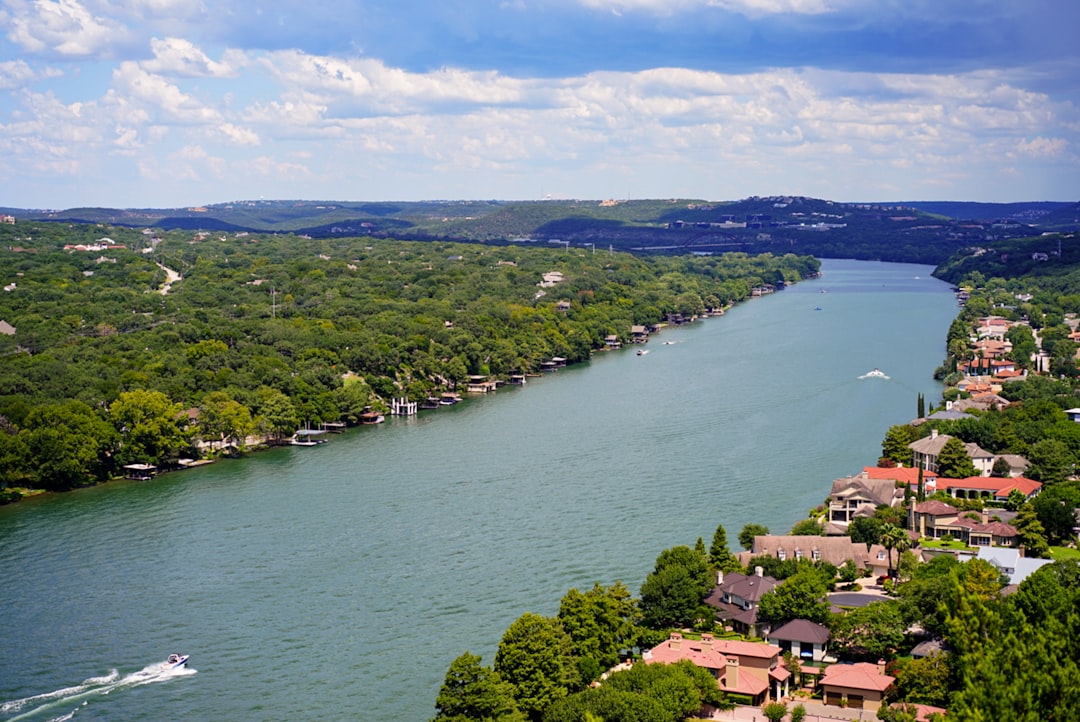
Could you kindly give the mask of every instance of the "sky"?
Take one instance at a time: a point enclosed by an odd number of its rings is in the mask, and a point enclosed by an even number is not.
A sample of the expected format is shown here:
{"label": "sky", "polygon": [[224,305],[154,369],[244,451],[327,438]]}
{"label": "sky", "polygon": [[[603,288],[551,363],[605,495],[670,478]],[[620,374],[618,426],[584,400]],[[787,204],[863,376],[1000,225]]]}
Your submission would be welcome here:
{"label": "sky", "polygon": [[0,206],[22,208],[179,207],[255,199],[355,200],[495,199],[499,200],[687,198],[720,201],[756,196],[798,195],[853,202],[917,200],[1080,201],[1080,4],[1074,0],[377,0],[0,0]]}

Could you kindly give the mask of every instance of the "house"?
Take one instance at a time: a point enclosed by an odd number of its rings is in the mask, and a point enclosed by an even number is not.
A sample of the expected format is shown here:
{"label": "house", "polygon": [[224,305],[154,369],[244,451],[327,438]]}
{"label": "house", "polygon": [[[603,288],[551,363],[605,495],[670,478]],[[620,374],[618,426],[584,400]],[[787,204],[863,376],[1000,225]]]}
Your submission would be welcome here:
{"label": "house", "polygon": [[936,485],[936,491],[944,491],[952,497],[962,499],[986,499],[1004,502],[1013,491],[1017,490],[1024,494],[1027,499],[1033,499],[1041,491],[1042,483],[1022,476],[1006,477],[975,476],[962,479],[938,478]]}
{"label": "house", "polygon": [[789,622],[776,629],[772,630],[765,636],[765,640],[780,647],[783,652],[788,652],[803,662],[820,663],[826,660],[827,652],[827,646],[830,635],[828,628],[808,620],[798,619]]}
{"label": "house", "polygon": [[1018,548],[986,547],[980,547],[977,551],[977,558],[987,561],[1009,576],[1009,584],[1014,585],[1019,584],[1031,574],[1044,565],[1050,564],[1054,561],[1050,559],[1027,558],[1022,555],[1022,550]]}
{"label": "house", "polygon": [[[913,451],[913,467],[935,472],[938,471],[938,457],[944,447],[953,437],[945,434],[940,434],[936,429],[932,429],[930,436],[918,439],[907,446]],[[981,449],[976,443],[965,444],[965,448],[975,467],[983,476],[989,476],[992,469],[994,455]]]}
{"label": "house", "polygon": [[1003,461],[1008,467],[1008,477],[1021,477],[1030,465],[1030,461],[1021,455],[1009,454],[1000,454],[994,456],[994,466],[997,466],[999,461]]}
{"label": "house", "polygon": [[643,325],[631,325],[631,335],[633,343],[646,343],[649,338],[649,331],[647,327]]}
{"label": "house", "polygon": [[668,640],[643,653],[642,659],[646,663],[660,663],[669,664],[687,660],[709,671],[717,680],[719,686],[726,693],[747,697],[752,705],[759,705],[771,699],[780,699],[789,693],[790,672],[784,667],[780,659],[781,649],[773,645],[735,640],[717,640],[710,634],[702,634],[700,640],[685,639],[681,632],[672,632]]}
{"label": "house", "polygon": [[567,300],[561,300],[556,303],[555,307],[557,311],[564,313],[568,312],[571,307],[571,302]]}
{"label": "house", "polygon": [[779,586],[780,582],[774,578],[764,575],[761,567],[756,567],[754,575],[717,572],[717,585],[705,600],[705,604],[717,609],[717,619],[731,626],[733,630],[749,636],[763,636],[757,624],[757,607],[762,596]]}
{"label": "house", "polygon": [[1015,528],[1003,522],[990,521],[988,512],[984,510],[977,521],[966,515],[974,512],[961,513],[957,508],[936,499],[912,505],[909,509],[909,528],[925,538],[938,539],[948,536],[971,546],[989,546],[1016,547],[1019,543],[1019,536]]}
{"label": "house", "polygon": [[884,663],[873,664],[864,662],[851,664],[836,664],[829,667],[821,679],[820,685],[823,692],[823,700],[826,705],[845,706],[852,709],[863,709],[875,712],[880,708],[886,692],[896,679],[884,673]]}
{"label": "house", "polygon": [[781,560],[792,559],[807,559],[811,561],[824,561],[839,567],[848,560],[852,560],[858,569],[874,571],[887,569],[887,556],[884,549],[875,544],[868,552],[866,544],[853,542],[849,536],[777,536],[755,536],[752,551],[736,553],[736,557],[744,566],[755,556],[764,555],[776,557]]}
{"label": "house", "polygon": [[1064,412],[1069,420],[1075,422],[1080,423],[1080,408],[1074,408],[1066,410]]}
{"label": "house", "polygon": [[16,333],[16,329],[10,324],[4,320],[0,320],[0,334],[9,335],[13,335]]}
{"label": "house", "polygon": [[901,475],[897,469],[880,470],[893,473],[879,475],[878,470],[871,472],[869,466],[858,475],[834,480],[827,502],[828,508],[828,523],[832,528],[825,530],[831,534],[845,534],[848,524],[857,517],[872,517],[879,506],[897,507],[904,501],[904,490],[898,487],[896,476],[909,476],[913,471],[917,477],[918,469],[904,469]]}
{"label": "house", "polygon": [[604,342],[606,348],[612,350],[621,348],[621,343],[617,335],[613,334],[605,336]]}

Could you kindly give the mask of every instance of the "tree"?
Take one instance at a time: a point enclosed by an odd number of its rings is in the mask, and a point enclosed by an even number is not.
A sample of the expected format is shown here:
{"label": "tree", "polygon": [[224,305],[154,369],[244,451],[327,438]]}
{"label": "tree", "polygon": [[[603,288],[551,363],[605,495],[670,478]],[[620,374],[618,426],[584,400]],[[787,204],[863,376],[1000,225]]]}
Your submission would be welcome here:
{"label": "tree", "polygon": [[713,539],[709,551],[709,561],[712,567],[724,572],[729,572],[738,571],[741,566],[729,549],[725,530],[723,525],[718,525],[714,533]]}
{"label": "tree", "polygon": [[896,679],[896,692],[898,698],[910,702],[942,707],[946,706],[950,690],[949,685],[950,672],[946,654],[934,654],[926,657],[912,659],[900,662],[892,673]]}
{"label": "tree", "polygon": [[759,536],[765,536],[769,534],[769,529],[762,525],[754,523],[750,523],[745,525],[738,535],[739,542],[743,549],[748,550],[752,549],[754,542],[754,537]]}
{"label": "tree", "polygon": [[649,628],[660,629],[672,626],[692,626],[701,614],[702,601],[714,585],[706,559],[690,547],[680,546],[663,551],[659,556],[653,572],[648,575],[642,586],[640,594],[640,606],[642,613],[642,623]]}
{"label": "tree", "polygon": [[255,426],[248,408],[229,397],[227,393],[220,391],[208,393],[203,399],[198,420],[198,427],[204,439],[227,445],[234,445],[242,449],[247,436],[254,432]]}
{"label": "tree", "polygon": [[133,390],[121,393],[109,408],[109,419],[120,434],[119,464],[148,463],[157,465],[177,461],[190,445],[190,441],[181,428],[181,407],[160,391]]}
{"label": "tree", "polygon": [[1000,456],[995,459],[991,472],[991,476],[997,478],[1006,478],[1010,476],[1011,472],[1011,467],[1007,460],[1003,457]]}
{"label": "tree", "polygon": [[481,657],[466,652],[452,662],[436,699],[436,715],[433,719],[442,722],[463,722],[467,721],[490,722],[524,722],[525,718],[518,710],[514,698],[514,687],[500,678],[499,674],[481,665]]}
{"label": "tree", "polygon": [[119,438],[114,428],[83,402],[70,401],[64,403],[36,407],[29,412],[20,435],[33,470],[28,481],[33,488],[60,491],[91,485],[106,478],[109,472],[108,459],[116,448]]}
{"label": "tree", "polygon": [[1044,438],[1032,445],[1029,454],[1030,465],[1027,472],[1029,476],[1047,485],[1057,484],[1065,481],[1073,471],[1074,459],[1067,445],[1061,440],[1054,438]]}
{"label": "tree", "polygon": [[937,459],[938,472],[942,477],[960,479],[979,475],[976,470],[963,442],[955,437],[951,437],[942,448]]}
{"label": "tree", "polygon": [[780,722],[787,715],[788,711],[787,704],[780,702],[769,702],[762,706],[762,713],[769,722]]}
{"label": "tree", "polygon": [[1012,522],[1018,533],[1020,542],[1024,549],[1024,556],[1035,558],[1047,558],[1051,555],[1045,532],[1036,512],[1030,504],[1025,504]]}
{"label": "tree", "polygon": [[892,552],[895,550],[901,552],[910,547],[911,543],[910,538],[905,530],[897,526],[890,524],[884,524],[881,529],[879,541],[886,549],[888,556],[888,563],[889,575],[893,576],[894,565]]}
{"label": "tree", "polygon": [[847,534],[853,542],[860,543],[864,543],[869,551],[872,545],[879,543],[883,524],[881,521],[873,517],[857,517],[848,524]]}
{"label": "tree", "polygon": [[547,618],[531,613],[520,616],[505,632],[496,653],[494,671],[515,688],[514,697],[520,710],[533,720],[540,720],[545,709],[577,688],[580,682],[572,652],[572,641],[557,619]]}
{"label": "tree", "polygon": [[910,465],[914,454],[908,446],[919,438],[919,430],[915,427],[906,424],[891,426],[887,431],[882,443],[882,456],[891,460],[897,464],[905,464]]}
{"label": "tree", "polygon": [[620,651],[631,646],[637,634],[636,621],[638,611],[629,591],[620,581],[610,587],[604,587],[598,584],[584,594],[573,588],[562,598],[557,618],[571,639],[571,650],[578,662],[578,668],[583,681],[591,681],[598,678],[600,674],[618,663]]}
{"label": "tree", "polygon": [[1080,503],[1080,488],[1073,482],[1066,482],[1043,490],[1031,503],[1044,529],[1048,542],[1052,544],[1061,544],[1075,539],[1075,510]]}
{"label": "tree", "polygon": [[824,625],[829,619],[829,605],[826,599],[828,588],[820,573],[811,566],[805,566],[780,585],[760,598],[758,610],[758,620],[776,626],[784,624],[794,619],[805,619]]}
{"label": "tree", "polygon": [[888,600],[869,604],[832,617],[830,625],[830,650],[836,655],[855,660],[874,661],[892,656],[903,642],[907,626],[900,611],[899,602]]}
{"label": "tree", "polygon": [[925,398],[923,393],[917,393],[917,414],[916,418],[919,419],[925,418],[926,414]]}
{"label": "tree", "polygon": [[260,430],[274,440],[280,440],[293,435],[299,426],[299,418],[296,409],[289,397],[277,389],[264,386],[256,390],[255,423]]}
{"label": "tree", "polygon": [[789,722],[804,722],[807,715],[806,707],[801,703],[798,703],[791,709],[790,713]]}
{"label": "tree", "polygon": [[791,529],[790,534],[796,536],[820,536],[823,532],[823,527],[821,523],[814,519],[805,519],[796,523]]}

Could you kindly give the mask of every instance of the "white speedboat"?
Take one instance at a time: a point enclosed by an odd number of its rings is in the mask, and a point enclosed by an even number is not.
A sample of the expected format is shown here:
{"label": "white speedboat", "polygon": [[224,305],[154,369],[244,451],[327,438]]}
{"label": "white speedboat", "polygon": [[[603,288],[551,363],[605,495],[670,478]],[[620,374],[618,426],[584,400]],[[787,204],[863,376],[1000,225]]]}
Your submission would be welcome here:
{"label": "white speedboat", "polygon": [[859,377],[859,378],[863,379],[868,378],[875,378],[888,379],[891,378],[875,367],[873,370]]}
{"label": "white speedboat", "polygon": [[190,655],[187,655],[174,653],[169,655],[166,661],[162,663],[162,668],[167,671],[185,667]]}

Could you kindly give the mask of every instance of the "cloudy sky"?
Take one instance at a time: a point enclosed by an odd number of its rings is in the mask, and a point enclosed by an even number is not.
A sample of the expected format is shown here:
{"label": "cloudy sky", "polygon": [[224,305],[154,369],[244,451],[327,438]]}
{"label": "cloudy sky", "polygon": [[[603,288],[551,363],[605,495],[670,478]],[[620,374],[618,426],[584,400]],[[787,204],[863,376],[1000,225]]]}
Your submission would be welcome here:
{"label": "cloudy sky", "polygon": [[1067,0],[338,0],[0,0],[0,206],[44,208],[184,206],[253,198],[359,200],[693,197],[721,201],[754,195],[799,194],[844,201],[921,200],[1079,200],[1080,185],[1080,2]]}

